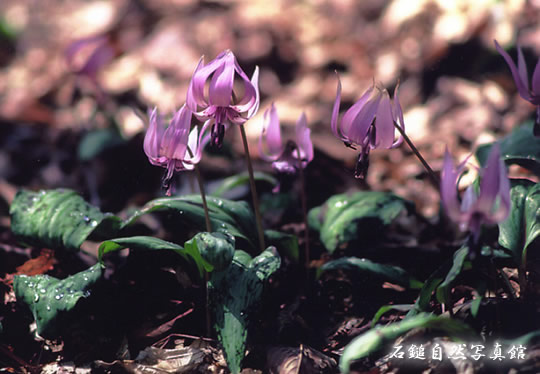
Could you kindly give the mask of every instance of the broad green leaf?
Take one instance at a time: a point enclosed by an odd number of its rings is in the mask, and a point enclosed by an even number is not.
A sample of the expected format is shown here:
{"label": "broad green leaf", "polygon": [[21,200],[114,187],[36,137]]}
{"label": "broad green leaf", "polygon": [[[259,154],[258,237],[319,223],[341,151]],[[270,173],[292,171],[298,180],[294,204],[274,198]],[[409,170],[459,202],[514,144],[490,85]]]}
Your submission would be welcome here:
{"label": "broad green leaf", "polygon": [[[210,194],[216,197],[220,197],[224,196],[224,194],[233,189],[242,186],[249,186],[249,173],[245,172],[224,179],[219,187]],[[269,174],[261,172],[254,172],[254,179],[257,181],[263,181],[275,186],[279,183],[276,178]]]}
{"label": "broad green leaf", "polygon": [[[501,158],[508,164],[517,164],[532,171],[537,175],[540,175],[540,138],[533,136],[533,122],[529,121],[514,130],[508,135],[500,140],[500,146]],[[488,144],[479,147],[475,155],[483,166],[487,160],[492,144]]]}
{"label": "broad green leaf", "polygon": [[332,252],[341,244],[354,240],[361,239],[364,235],[368,235],[372,238],[376,238],[378,234],[384,233],[384,229],[411,206],[410,203],[397,196],[390,193],[371,191],[361,191],[351,195],[343,194],[333,196],[321,207],[312,209],[309,214],[309,222],[313,229],[320,229],[320,237],[327,250]]}
{"label": "broad green leaf", "polygon": [[209,272],[213,270],[213,266],[202,258],[196,245],[192,245],[191,240],[187,242],[185,247],[158,238],[146,236],[133,236],[135,237],[118,238],[105,241],[99,246],[99,260],[102,261],[104,255],[108,253],[126,248],[129,248],[133,250],[168,250],[176,252],[187,260],[191,259],[196,265],[199,271],[200,276],[203,276],[204,272],[205,271]]}
{"label": "broad green leaf", "polygon": [[449,293],[452,285],[456,279],[460,274],[463,268],[469,252],[468,246],[463,246],[458,250],[454,253],[452,266],[449,271],[444,280],[438,287],[436,295],[439,302],[444,304],[448,306],[450,303],[450,297]]}
{"label": "broad green leaf", "polygon": [[345,270],[350,272],[357,276],[367,278],[371,277],[383,282],[386,281],[403,286],[408,288],[419,289],[422,287],[423,283],[410,276],[405,270],[400,267],[376,263],[364,258],[348,257],[344,257],[330,261],[326,263],[318,269],[317,274],[319,278],[323,272],[335,270]]}
{"label": "broad green leaf", "polygon": [[[195,235],[195,237],[185,243],[185,249],[193,252],[200,253],[200,256],[209,264],[217,271],[222,270],[228,267],[232,261],[235,251],[235,240],[233,236],[227,233],[216,232],[212,233],[202,232]],[[210,271],[208,267],[206,271]]]}
{"label": "broad green leaf", "polygon": [[466,325],[458,320],[454,320],[449,318],[422,313],[415,316],[387,326],[378,326],[359,336],[346,346],[340,360],[340,369],[342,373],[349,373],[352,362],[367,356],[379,350],[387,343],[394,340],[398,337],[415,328],[426,328],[444,331],[453,337],[458,337],[473,334],[472,330]]}
{"label": "broad green leaf", "polygon": [[423,312],[428,312],[428,309],[432,295],[436,288],[441,283],[443,279],[442,270],[445,268],[441,266],[433,273],[430,276],[424,283],[422,288],[421,288],[419,296],[415,302],[414,306],[415,307],[408,312],[406,317],[409,318]]}
{"label": "broad green leaf", "polygon": [[109,214],[104,214],[97,208],[88,203],[74,191],[65,189],[54,190],[34,192],[25,190],[18,191],[10,207],[11,221],[11,229],[16,236],[28,244],[53,248],[65,248],[73,250],[77,250],[83,242],[98,226],[103,221],[107,221],[112,227],[120,227],[119,219]]}
{"label": "broad green leaf", "polygon": [[379,309],[375,314],[372,320],[371,327],[373,328],[382,316],[391,310],[395,310],[403,312],[407,312],[413,309],[416,306],[413,304],[398,304],[394,305],[385,305],[379,308]]}
{"label": "broad green leaf", "polygon": [[475,288],[475,298],[472,300],[471,305],[471,315],[475,318],[477,317],[481,303],[484,297],[485,293],[487,289],[487,285],[485,281],[479,281],[476,287]]}
{"label": "broad green leaf", "polygon": [[294,235],[272,230],[265,230],[265,241],[268,246],[272,246],[276,247],[281,256],[285,256],[296,263],[299,261],[299,249],[298,238]]}
{"label": "broad green leaf", "polygon": [[499,224],[499,244],[505,248],[509,249],[513,255],[514,260],[518,266],[526,266],[527,251],[530,245],[540,234],[540,185],[524,180],[512,180],[511,197],[512,205],[509,217],[503,222]]}
{"label": "broad green leaf", "polygon": [[107,149],[114,147],[125,142],[116,129],[101,129],[93,130],[84,135],[78,147],[78,158],[83,161],[87,161],[92,159]]}
{"label": "broad green leaf", "polygon": [[63,280],[45,275],[28,276],[20,275],[14,277],[14,288],[15,294],[18,300],[23,300],[30,308],[36,321],[38,334],[48,333],[54,330],[53,322],[59,312],[73,309],[81,297],[87,297],[89,294],[88,288],[92,285],[101,277],[102,269],[101,264],[97,263],[88,269],[73,275]]}
{"label": "broad green leaf", "polygon": [[[251,210],[246,202],[237,202],[211,196],[207,196],[207,200],[212,228],[215,231],[227,232],[237,238],[241,238],[245,240],[252,246],[256,238],[255,219]],[[205,217],[200,195],[186,195],[186,196],[158,198],[151,201],[146,204],[139,210],[134,213],[124,224],[128,225],[146,213],[158,211],[166,211],[175,214],[188,224],[196,228],[201,228],[205,227]]]}
{"label": "broad green leaf", "polygon": [[242,367],[242,362],[245,356],[249,325],[250,319],[254,313],[262,294],[264,283],[280,266],[280,258],[275,248],[270,247],[258,256],[252,259],[250,255],[240,250],[236,251],[232,262],[228,268],[222,271],[216,271],[210,274],[209,291],[214,314],[215,326],[218,338],[223,348],[229,369],[234,374],[239,373]]}

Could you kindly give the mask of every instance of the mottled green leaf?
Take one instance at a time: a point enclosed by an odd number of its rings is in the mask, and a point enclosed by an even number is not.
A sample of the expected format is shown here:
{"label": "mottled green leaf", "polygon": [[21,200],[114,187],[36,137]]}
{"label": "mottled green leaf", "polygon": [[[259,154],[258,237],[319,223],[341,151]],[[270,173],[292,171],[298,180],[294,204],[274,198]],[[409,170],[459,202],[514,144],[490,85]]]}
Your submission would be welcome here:
{"label": "mottled green leaf", "polygon": [[[239,202],[208,196],[207,200],[212,228],[215,231],[226,232],[237,238],[245,239],[252,247],[256,237],[255,220],[252,212],[248,204],[244,201]],[[140,216],[150,212],[161,211],[166,211],[175,215],[188,224],[199,229],[205,227],[205,217],[200,195],[186,195],[177,197],[167,197],[155,199],[147,203],[141,209],[136,211],[125,223],[127,225],[139,218]]]}
{"label": "mottled green leaf", "polygon": [[[506,136],[499,141],[500,146],[501,158],[508,164],[517,164],[532,171],[537,175],[540,175],[540,138],[533,136],[533,122],[529,121],[513,130],[510,134]],[[493,143],[479,146],[476,155],[481,165],[484,165],[487,160],[492,144]]]}
{"label": "mottled green leaf", "polygon": [[29,305],[37,324],[37,333],[42,334],[51,332],[55,329],[53,322],[59,312],[66,311],[73,309],[81,297],[87,297],[89,294],[88,288],[92,285],[101,277],[102,268],[100,262],[86,270],[73,275],[63,280],[45,275],[28,276],[20,275],[14,277],[14,288],[15,294],[18,300],[22,300]]}
{"label": "mottled green leaf", "polygon": [[216,232],[212,233],[202,232],[195,235],[195,237],[185,243],[185,249],[195,252],[200,253],[201,257],[217,271],[222,270],[228,267],[232,261],[235,251],[235,240],[233,236],[227,233]]}
{"label": "mottled green leaf", "polygon": [[309,214],[309,224],[314,229],[320,229],[320,237],[327,250],[332,252],[341,244],[354,240],[358,240],[365,236],[376,238],[383,234],[385,227],[392,223],[396,218],[410,207],[410,203],[397,196],[390,193],[371,191],[361,191],[351,195],[345,194],[335,195],[329,199],[323,206],[312,209]]}
{"label": "mottled green leaf", "polygon": [[338,259],[330,261],[326,263],[318,269],[317,275],[320,277],[322,273],[335,270],[344,270],[364,279],[375,279],[382,282],[386,281],[403,286],[408,288],[419,289],[422,287],[423,283],[415,279],[411,276],[402,268],[394,266],[376,263],[368,259],[352,257],[343,257]]}
{"label": "mottled green leaf", "polygon": [[211,274],[209,285],[209,291],[211,299],[211,304],[214,312],[215,326],[219,340],[223,348],[230,371],[234,374],[240,373],[246,349],[250,319],[253,315],[261,297],[265,280],[269,278],[280,266],[280,258],[275,248],[270,247],[258,256],[252,259],[250,255],[243,251],[237,250],[229,267],[222,271],[216,271]]}
{"label": "mottled green leaf", "polygon": [[540,233],[540,185],[526,180],[512,180],[511,197],[512,205],[509,217],[503,222],[499,224],[499,244],[505,248],[510,250],[517,265],[526,265],[527,251],[531,243],[537,238]]}
{"label": "mottled green leaf", "polygon": [[472,330],[465,324],[457,320],[423,313],[406,319],[400,322],[391,324],[386,326],[378,326],[370,330],[359,336],[346,346],[340,360],[340,369],[342,373],[346,374],[350,372],[350,367],[353,361],[367,356],[379,350],[386,344],[409,331],[416,328],[420,328],[433,329],[443,331],[454,337],[459,337],[474,334]]}
{"label": "mottled green leaf", "polygon": [[34,192],[25,190],[18,191],[10,207],[11,221],[11,229],[17,237],[28,244],[53,248],[65,248],[73,250],[77,250],[83,242],[98,226],[103,221],[107,221],[111,225],[118,228],[120,224],[120,220],[112,215],[103,213],[97,208],[84,201],[75,191],[64,189]]}
{"label": "mottled green leaf", "polygon": [[196,245],[191,245],[191,241],[186,242],[186,247],[157,238],[146,236],[133,236],[135,237],[130,237],[111,239],[103,242],[99,248],[99,260],[102,261],[103,256],[108,253],[126,248],[130,248],[132,250],[168,250],[176,252],[187,260],[191,259],[197,267],[201,276],[207,271],[209,272],[213,270],[213,266],[202,258],[198,250]]}

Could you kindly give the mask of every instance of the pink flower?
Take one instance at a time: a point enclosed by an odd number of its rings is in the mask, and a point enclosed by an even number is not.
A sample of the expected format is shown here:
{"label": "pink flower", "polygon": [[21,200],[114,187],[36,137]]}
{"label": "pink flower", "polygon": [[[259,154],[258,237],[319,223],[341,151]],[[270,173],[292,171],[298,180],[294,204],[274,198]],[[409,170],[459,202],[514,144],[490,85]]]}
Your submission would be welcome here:
{"label": "pink flower", "polygon": [[357,163],[355,177],[364,179],[369,163],[369,150],[377,148],[384,148],[389,149],[399,146],[403,140],[401,135],[395,141],[395,122],[404,130],[403,113],[398,98],[398,86],[395,90],[393,102],[385,89],[375,85],[368,89],[356,103],[346,111],[339,124],[338,120],[341,95],[341,83],[338,75],[338,87],[333,109],[331,124],[332,132],[349,147],[360,146],[361,150]]}
{"label": "pink flower", "polygon": [[200,161],[202,154],[202,150],[210,139],[209,136],[204,134],[208,126],[208,122],[204,124],[200,133],[196,125],[190,132],[192,115],[190,110],[184,105],[175,114],[169,126],[166,129],[162,118],[158,113],[156,107],[150,114],[149,127],[145,135],[143,148],[151,164],[166,168],[167,172],[163,180],[163,184],[167,189],[167,195],[170,196],[171,192],[170,182],[175,171],[192,170],[196,164]]}
{"label": "pink flower", "polygon": [[536,106],[537,106],[537,117],[534,130],[536,136],[540,136],[540,57],[537,63],[532,76],[532,83],[530,87],[527,69],[524,59],[523,53],[520,47],[517,47],[518,53],[518,63],[517,67],[507,52],[505,52],[495,39],[494,41],[496,50],[502,55],[509,67],[520,96],[525,100]]}
{"label": "pink flower", "polygon": [[[258,66],[255,70],[250,80],[238,64],[234,55],[230,50],[226,50],[209,63],[205,65],[202,57],[193,75],[187,93],[186,106],[201,120],[211,120],[212,126],[211,136],[213,145],[220,147],[222,143],[225,130],[229,123],[241,125],[257,113],[259,102],[258,77]],[[243,82],[243,95],[239,96],[234,87],[235,76]],[[205,94],[205,88],[208,80],[209,85]]]}
{"label": "pink flower", "polygon": [[[281,139],[280,124],[276,108],[272,102],[271,108],[266,110],[264,114],[264,119],[263,130],[259,139],[258,147],[260,156],[266,161],[273,162],[272,166],[276,171],[284,173],[295,173],[299,167],[305,168],[309,162],[313,159],[313,145],[310,138],[310,130],[307,126],[307,121],[304,112],[298,120],[296,126],[295,140],[289,140],[284,147]],[[268,153],[264,152],[264,146],[263,142],[266,142]]]}
{"label": "pink flower", "polygon": [[455,168],[448,150],[446,150],[441,181],[441,199],[447,215],[454,221],[459,224],[462,230],[468,229],[477,242],[482,224],[496,224],[506,219],[510,210],[510,185],[505,166],[500,157],[499,145],[495,144],[491,151],[485,167],[481,171],[481,181],[478,193],[473,185],[469,186],[465,192],[460,204],[458,200],[457,191],[457,182],[465,167],[466,160]]}

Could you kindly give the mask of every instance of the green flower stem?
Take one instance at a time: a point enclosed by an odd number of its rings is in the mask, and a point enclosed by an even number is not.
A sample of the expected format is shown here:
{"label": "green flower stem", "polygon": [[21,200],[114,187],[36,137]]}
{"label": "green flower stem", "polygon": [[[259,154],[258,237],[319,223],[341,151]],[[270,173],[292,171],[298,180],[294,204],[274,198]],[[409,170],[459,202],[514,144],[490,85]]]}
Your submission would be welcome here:
{"label": "green flower stem", "polygon": [[262,253],[265,249],[264,236],[262,225],[262,221],[259,208],[259,204],[258,199],[255,182],[252,164],[250,156],[246,133],[243,125],[239,125],[246,157],[247,164],[250,183],[250,187],[251,191],[255,214],[257,229],[259,241],[260,252]]}
{"label": "green flower stem", "polygon": [[309,277],[310,250],[309,241],[309,231],[307,209],[307,203],[305,183],[305,179],[304,172],[302,166],[300,151],[298,147],[296,147],[298,161],[299,163],[299,170],[301,185],[301,200],[303,216],[304,220],[305,230],[304,236],[305,246],[304,262],[306,271],[306,276]]}
{"label": "green flower stem", "polygon": [[394,125],[398,130],[403,137],[405,141],[422,164],[430,176],[432,183],[438,191],[440,187],[440,181],[438,177],[434,172],[427,162],[423,157],[402,128],[394,121]]}
{"label": "green flower stem", "polygon": [[[209,216],[209,211],[207,203],[203,180],[199,169],[197,165],[194,165],[194,169],[200,192],[205,216],[205,220],[206,228],[207,232],[212,232],[212,228],[211,223]],[[208,272],[205,272],[205,291],[206,305],[206,309],[205,313],[206,331],[207,336],[210,337],[212,332],[211,327],[211,318],[209,305],[209,295],[208,288],[209,276]],[[193,157],[193,153],[188,145],[187,149],[191,157]]]}

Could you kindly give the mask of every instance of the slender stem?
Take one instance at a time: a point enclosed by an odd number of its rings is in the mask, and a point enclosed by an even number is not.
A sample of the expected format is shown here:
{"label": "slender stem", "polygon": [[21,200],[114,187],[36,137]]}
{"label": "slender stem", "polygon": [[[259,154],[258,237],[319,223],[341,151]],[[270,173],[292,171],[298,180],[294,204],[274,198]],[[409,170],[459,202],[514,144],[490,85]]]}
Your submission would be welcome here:
{"label": "slender stem", "polygon": [[[212,232],[212,229],[206,197],[203,180],[199,169],[197,165],[194,165],[194,169],[200,192],[204,211],[206,228],[207,232]],[[205,291],[206,307],[205,316],[206,330],[207,336],[211,337],[211,319],[209,303],[209,295],[208,288],[209,276],[208,272],[205,272]],[[189,146],[187,146],[187,150],[192,158],[193,157],[193,153]]]}
{"label": "slender stem", "polygon": [[394,121],[394,125],[398,130],[415,155],[419,160],[422,164],[430,176],[432,182],[436,189],[440,189],[440,181],[439,179],[427,162],[423,157],[407,135],[401,127]]}
{"label": "slender stem", "polygon": [[309,231],[307,211],[307,204],[305,182],[305,178],[301,158],[300,151],[298,147],[296,147],[297,156],[299,165],[299,170],[301,185],[301,201],[304,221],[305,229],[304,237],[305,245],[305,256],[304,261],[306,272],[306,276],[309,276],[310,246],[309,248]]}
{"label": "slender stem", "polygon": [[239,125],[246,157],[247,164],[250,183],[250,187],[251,191],[255,214],[259,243],[261,253],[265,250],[264,235],[262,225],[262,221],[259,209],[259,205],[255,182],[253,170],[249,150],[246,133],[243,125]]}
{"label": "slender stem", "polygon": [[208,232],[212,232],[212,228],[209,213],[204,186],[201,174],[199,169],[197,165],[195,165],[194,168],[196,175],[199,188],[203,205],[205,217],[206,228]]}

